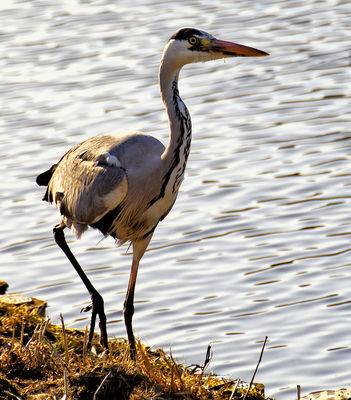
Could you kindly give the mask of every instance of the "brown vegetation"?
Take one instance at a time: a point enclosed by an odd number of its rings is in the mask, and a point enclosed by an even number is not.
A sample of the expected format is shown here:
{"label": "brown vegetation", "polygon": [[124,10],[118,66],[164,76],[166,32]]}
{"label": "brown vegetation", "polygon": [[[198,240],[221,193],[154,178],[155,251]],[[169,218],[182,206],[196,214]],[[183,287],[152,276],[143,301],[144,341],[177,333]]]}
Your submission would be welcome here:
{"label": "brown vegetation", "polygon": [[[248,390],[237,385],[233,395],[235,382],[204,373],[210,359],[208,351],[204,365],[189,367],[176,363],[172,356],[167,356],[161,348],[154,351],[139,343],[136,362],[130,361],[127,342],[123,339],[109,341],[110,351],[107,355],[95,337],[92,351],[86,352],[87,332],[65,329],[62,320],[62,327],[54,326],[42,314],[44,309],[36,301],[23,304],[4,304],[0,301],[0,400],[42,400],[70,400],[97,400],[101,399],[108,400],[176,399],[219,400],[238,399]],[[245,399],[263,399],[263,385],[254,385]]]}

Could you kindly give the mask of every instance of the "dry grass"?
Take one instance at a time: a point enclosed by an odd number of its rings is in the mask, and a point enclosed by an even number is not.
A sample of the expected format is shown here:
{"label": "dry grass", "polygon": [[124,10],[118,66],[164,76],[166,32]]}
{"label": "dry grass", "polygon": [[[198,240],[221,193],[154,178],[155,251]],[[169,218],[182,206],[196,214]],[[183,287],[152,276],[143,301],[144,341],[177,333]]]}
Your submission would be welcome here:
{"label": "dry grass", "polygon": [[[74,399],[85,400],[110,400],[174,399],[219,400],[238,399],[245,393],[245,389],[236,389],[235,395],[232,394],[235,382],[204,373],[210,358],[208,352],[204,365],[190,368],[178,363],[161,349],[153,351],[138,342],[137,362],[130,361],[127,342],[123,339],[110,341],[110,354],[105,353],[96,338],[91,352],[87,352],[86,347],[87,332],[54,326],[46,319],[40,316],[37,308],[26,305],[17,306],[0,304],[0,400],[42,400],[65,400]],[[246,399],[264,399],[262,385],[251,389]]]}

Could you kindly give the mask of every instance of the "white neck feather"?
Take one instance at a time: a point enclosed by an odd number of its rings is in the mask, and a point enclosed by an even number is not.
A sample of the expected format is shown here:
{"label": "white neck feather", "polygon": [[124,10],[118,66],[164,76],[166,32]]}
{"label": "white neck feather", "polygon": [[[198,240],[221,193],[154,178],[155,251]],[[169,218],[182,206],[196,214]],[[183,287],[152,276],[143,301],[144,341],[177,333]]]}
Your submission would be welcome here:
{"label": "white neck feather", "polygon": [[173,165],[177,164],[177,167],[185,167],[190,147],[191,135],[191,122],[190,115],[184,103],[180,97],[178,91],[178,81],[179,73],[185,62],[182,62],[182,57],[179,57],[179,52],[174,48],[176,44],[173,40],[172,46],[168,45],[165,49],[160,65],[159,78],[161,96],[168,116],[170,129],[170,135],[168,144],[162,156],[164,161]]}

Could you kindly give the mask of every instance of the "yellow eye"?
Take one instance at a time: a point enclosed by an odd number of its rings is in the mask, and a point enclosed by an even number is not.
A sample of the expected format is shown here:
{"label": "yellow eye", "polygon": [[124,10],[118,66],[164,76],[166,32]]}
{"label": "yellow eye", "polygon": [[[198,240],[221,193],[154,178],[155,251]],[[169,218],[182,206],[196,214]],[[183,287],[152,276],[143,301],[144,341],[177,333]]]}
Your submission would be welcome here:
{"label": "yellow eye", "polygon": [[195,45],[198,41],[199,40],[195,37],[193,36],[189,38],[188,41],[191,45]]}

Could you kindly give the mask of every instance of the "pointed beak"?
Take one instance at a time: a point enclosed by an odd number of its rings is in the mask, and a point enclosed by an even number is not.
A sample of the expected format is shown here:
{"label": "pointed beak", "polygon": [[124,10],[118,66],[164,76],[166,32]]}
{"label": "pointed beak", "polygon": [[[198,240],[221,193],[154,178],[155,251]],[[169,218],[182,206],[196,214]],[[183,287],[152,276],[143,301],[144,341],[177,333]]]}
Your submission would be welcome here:
{"label": "pointed beak", "polygon": [[269,53],[250,47],[232,42],[224,41],[217,39],[211,40],[210,51],[212,52],[219,53],[225,57],[260,57],[269,55]]}

